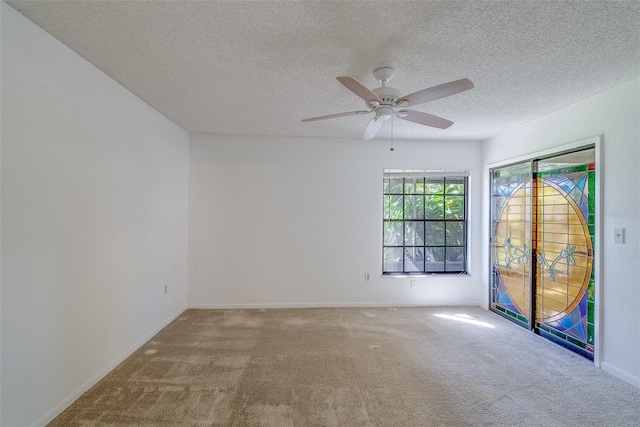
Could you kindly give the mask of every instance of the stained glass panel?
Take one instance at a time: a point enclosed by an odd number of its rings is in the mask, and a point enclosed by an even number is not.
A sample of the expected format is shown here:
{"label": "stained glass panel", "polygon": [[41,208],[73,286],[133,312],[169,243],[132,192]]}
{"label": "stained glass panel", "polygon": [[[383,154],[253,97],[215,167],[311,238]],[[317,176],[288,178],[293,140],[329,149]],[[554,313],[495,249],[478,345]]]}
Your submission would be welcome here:
{"label": "stained glass panel", "polygon": [[594,287],[593,254],[595,210],[595,151],[590,149],[540,161],[536,180],[538,215],[536,266],[536,327],[542,335],[593,360],[594,342]]}
{"label": "stained glass panel", "polygon": [[491,174],[492,194],[491,219],[492,223],[491,250],[492,268],[491,287],[491,308],[507,316],[518,323],[527,326],[530,309],[530,295],[531,217],[531,162],[526,162],[506,167],[492,170]]}
{"label": "stained glass panel", "polygon": [[[491,309],[525,326],[532,325],[541,335],[593,360],[595,292],[593,255],[595,222],[595,150],[591,148],[548,158],[492,170],[491,240],[492,264],[491,291]],[[535,290],[535,312],[531,314],[531,287]],[[531,269],[535,262],[535,275],[531,276]]]}

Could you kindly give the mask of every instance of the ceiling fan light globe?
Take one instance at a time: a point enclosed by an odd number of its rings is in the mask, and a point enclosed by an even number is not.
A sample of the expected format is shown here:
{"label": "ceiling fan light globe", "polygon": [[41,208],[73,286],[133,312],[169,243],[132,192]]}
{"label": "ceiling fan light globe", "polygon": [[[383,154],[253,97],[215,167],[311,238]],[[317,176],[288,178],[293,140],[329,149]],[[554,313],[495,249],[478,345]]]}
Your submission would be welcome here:
{"label": "ceiling fan light globe", "polygon": [[393,110],[391,108],[387,107],[381,107],[376,110],[376,119],[381,120],[385,120],[391,118],[393,114]]}

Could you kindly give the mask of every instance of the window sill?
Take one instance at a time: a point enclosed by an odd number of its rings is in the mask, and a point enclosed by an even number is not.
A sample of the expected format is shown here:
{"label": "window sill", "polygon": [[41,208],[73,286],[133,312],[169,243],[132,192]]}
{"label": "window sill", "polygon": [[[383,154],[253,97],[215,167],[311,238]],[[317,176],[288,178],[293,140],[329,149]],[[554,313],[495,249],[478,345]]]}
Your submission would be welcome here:
{"label": "window sill", "polygon": [[415,273],[417,274],[409,273],[383,273],[379,276],[384,279],[387,278],[412,278],[410,279],[419,278],[451,277],[462,276],[470,276],[469,272],[457,273],[445,273],[439,272],[437,273]]}

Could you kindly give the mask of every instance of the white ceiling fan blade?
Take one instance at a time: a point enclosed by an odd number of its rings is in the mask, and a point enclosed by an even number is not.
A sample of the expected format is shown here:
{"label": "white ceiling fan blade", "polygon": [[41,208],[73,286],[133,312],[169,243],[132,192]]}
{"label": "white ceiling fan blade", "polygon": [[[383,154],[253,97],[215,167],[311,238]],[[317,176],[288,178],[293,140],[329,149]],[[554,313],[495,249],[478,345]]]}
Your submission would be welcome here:
{"label": "white ceiling fan blade", "polygon": [[[411,106],[423,103],[450,96],[473,88],[474,86],[472,82],[465,78],[425,89],[402,97],[396,101],[396,105],[411,105]],[[404,104],[405,100],[409,104]]]}
{"label": "white ceiling fan blade", "polygon": [[354,115],[370,113],[372,111],[368,111],[362,110],[360,111],[355,111],[340,113],[333,114],[322,116],[310,118],[302,119],[302,122],[308,122],[322,120],[335,118]]}
{"label": "white ceiling fan blade", "polygon": [[381,104],[382,100],[373,92],[354,79],[347,76],[337,77],[335,78],[351,91],[361,98],[366,102],[375,101]]}
{"label": "white ceiling fan blade", "polygon": [[404,115],[397,114],[397,117],[402,119],[423,125],[437,128],[441,129],[445,129],[451,126],[453,122],[443,118],[426,113],[412,110],[404,110],[408,114]]}
{"label": "white ceiling fan blade", "polygon": [[368,140],[373,139],[379,130],[382,124],[382,120],[375,117],[369,121],[369,122],[367,126],[364,131],[362,139],[364,140]]}

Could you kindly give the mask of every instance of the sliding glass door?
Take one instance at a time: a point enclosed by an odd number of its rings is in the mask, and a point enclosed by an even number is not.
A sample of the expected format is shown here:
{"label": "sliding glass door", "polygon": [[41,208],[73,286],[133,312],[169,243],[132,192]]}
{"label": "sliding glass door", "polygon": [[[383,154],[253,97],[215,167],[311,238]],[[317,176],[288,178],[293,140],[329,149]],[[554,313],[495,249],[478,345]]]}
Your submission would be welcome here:
{"label": "sliding glass door", "polygon": [[531,196],[531,161],[491,170],[492,194],[491,216],[492,222],[490,242],[491,246],[492,275],[491,280],[491,309],[504,315],[526,327],[530,327],[531,299],[531,249],[532,245]]}
{"label": "sliding glass door", "polygon": [[525,327],[592,360],[594,345],[594,311],[595,299],[594,284],[595,208],[595,150],[591,146],[584,149],[497,168],[491,170],[492,195],[491,216],[491,309]]}

